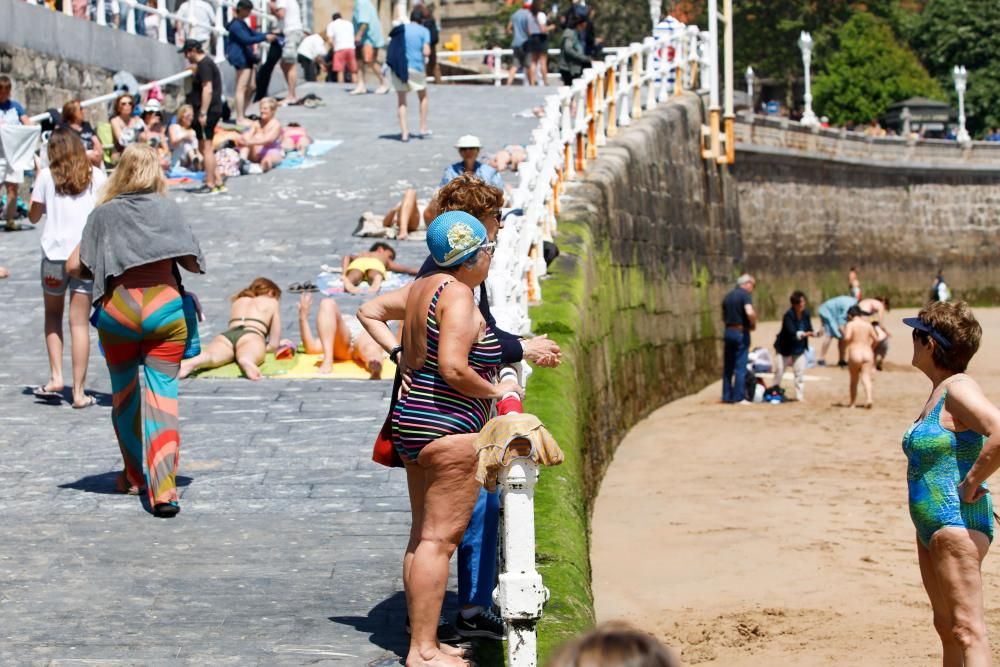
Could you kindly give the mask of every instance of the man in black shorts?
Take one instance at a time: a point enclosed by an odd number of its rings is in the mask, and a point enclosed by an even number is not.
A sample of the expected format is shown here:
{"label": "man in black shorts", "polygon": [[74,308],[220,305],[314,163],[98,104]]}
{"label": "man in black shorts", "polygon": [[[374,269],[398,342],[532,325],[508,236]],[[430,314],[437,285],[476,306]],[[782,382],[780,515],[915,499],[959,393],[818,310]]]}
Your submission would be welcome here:
{"label": "man in black shorts", "polygon": [[194,108],[195,116],[192,125],[199,143],[199,149],[204,157],[205,169],[204,184],[194,192],[199,194],[222,193],[227,190],[216,173],[216,162],[212,142],[215,128],[221,118],[223,108],[221,73],[215,62],[204,53],[202,43],[196,40],[187,39],[179,50],[191,64],[193,73],[191,90],[186,100]]}

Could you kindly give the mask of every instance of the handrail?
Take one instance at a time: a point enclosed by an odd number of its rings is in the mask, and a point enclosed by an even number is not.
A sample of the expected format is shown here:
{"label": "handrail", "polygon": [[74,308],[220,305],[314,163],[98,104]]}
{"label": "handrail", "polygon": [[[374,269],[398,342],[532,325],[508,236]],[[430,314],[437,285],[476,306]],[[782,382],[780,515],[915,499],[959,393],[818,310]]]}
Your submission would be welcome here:
{"label": "handrail", "polygon": [[[650,109],[687,90],[701,89],[707,82],[705,38],[697,28],[683,27],[616,49],[604,49],[608,56],[585,70],[577,80],[544,99],[541,117],[526,149],[527,157],[519,166],[517,183],[510,204],[522,214],[510,217],[498,236],[498,246],[487,282],[490,305],[500,328],[526,335],[532,329],[528,308],[542,299],[540,279],[546,272],[542,243],[555,237],[562,196],[568,181],[585,171],[611,137]],[[494,598],[507,625],[507,664],[511,667],[534,667],[537,663],[535,626],[548,595],[534,563],[533,488],[538,468],[531,462],[520,458],[501,471],[500,482],[504,490],[502,528],[504,539],[504,563]]]}

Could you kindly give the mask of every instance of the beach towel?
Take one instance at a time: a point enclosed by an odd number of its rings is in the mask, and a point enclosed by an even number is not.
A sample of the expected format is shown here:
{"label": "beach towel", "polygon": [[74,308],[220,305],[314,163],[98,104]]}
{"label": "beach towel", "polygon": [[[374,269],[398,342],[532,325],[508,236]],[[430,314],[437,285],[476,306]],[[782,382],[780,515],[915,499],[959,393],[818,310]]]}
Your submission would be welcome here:
{"label": "beach towel", "polygon": [[11,168],[19,171],[30,170],[34,168],[33,156],[39,145],[41,129],[40,125],[25,125],[4,124],[0,126],[0,157],[3,157]]}
{"label": "beach towel", "polygon": [[[322,375],[317,371],[322,359],[322,355],[298,354],[289,359],[276,360],[272,353],[268,353],[260,369],[263,376],[285,379],[326,379],[341,380],[350,379],[369,380],[369,372],[352,361],[335,362],[331,374]],[[242,372],[234,362],[218,368],[194,372],[191,377],[218,379],[234,379],[243,377]],[[392,381],[397,367],[387,359],[383,362],[382,381]]]}
{"label": "beach towel", "polygon": [[[320,272],[314,281],[320,293],[326,296],[347,293],[343,286],[342,274],[338,273]],[[391,291],[400,288],[413,281],[414,277],[409,275],[392,272],[388,273],[382,284],[381,290],[386,291]],[[364,288],[366,291],[367,287],[365,284]]]}

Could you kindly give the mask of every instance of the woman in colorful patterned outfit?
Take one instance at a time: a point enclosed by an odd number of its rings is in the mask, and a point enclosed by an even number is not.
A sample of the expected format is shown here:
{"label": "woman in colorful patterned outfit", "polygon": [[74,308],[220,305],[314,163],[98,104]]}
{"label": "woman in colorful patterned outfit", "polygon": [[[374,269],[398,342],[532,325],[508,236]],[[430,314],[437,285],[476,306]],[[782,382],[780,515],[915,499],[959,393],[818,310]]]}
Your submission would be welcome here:
{"label": "woman in colorful patterned outfit", "polygon": [[[437,626],[448,576],[448,564],[466,529],[480,487],[474,476],[475,459],[472,442],[489,417],[490,402],[510,391],[524,394],[516,382],[493,383],[500,363],[500,344],[478,310],[473,295],[488,273],[495,244],[488,241],[486,229],[479,220],[462,211],[452,211],[439,215],[427,229],[427,244],[440,271],[419,279],[409,287],[404,320],[402,353],[404,365],[411,370],[411,387],[399,401],[393,414],[393,443],[406,466],[413,522],[402,569],[412,631],[406,666],[462,665],[461,650],[437,642]],[[389,349],[395,342],[386,324],[368,319],[365,325],[380,344]]]}
{"label": "woman in colorful patterned outfit", "polygon": [[913,364],[933,382],[932,391],[919,416],[904,436],[903,448],[908,460],[907,474],[910,512],[917,534],[917,549],[922,579],[933,608],[933,622],[943,645],[943,666],[974,667],[993,664],[986,629],[980,568],[993,537],[993,505],[985,482],[1000,466],[1000,410],[987,399],[979,385],[963,371],[979,347],[982,329],[965,302],[928,304],[916,318],[904,318],[904,323],[913,328]]}
{"label": "woman in colorful patterned outfit", "polygon": [[[115,172],[97,198],[97,205],[84,228],[82,241],[66,263],[70,274],[93,279],[93,303],[100,306],[97,327],[114,391],[112,419],[124,461],[124,470],[117,479],[118,491],[135,495],[146,485],[154,515],[169,518],[179,513],[175,478],[179,459],[177,379],[187,337],[177,266],[202,274],[205,263],[198,243],[175,202],[165,196],[166,188],[156,152],[147,145],[128,145]],[[139,385],[139,364],[143,365],[144,389]],[[143,472],[144,457],[148,473]]]}

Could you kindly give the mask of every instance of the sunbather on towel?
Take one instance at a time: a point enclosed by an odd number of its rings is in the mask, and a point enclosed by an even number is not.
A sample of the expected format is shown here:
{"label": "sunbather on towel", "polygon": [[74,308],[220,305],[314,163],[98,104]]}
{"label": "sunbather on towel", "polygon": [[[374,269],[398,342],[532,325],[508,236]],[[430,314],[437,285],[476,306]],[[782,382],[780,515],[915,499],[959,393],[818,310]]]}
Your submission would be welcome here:
{"label": "sunbather on towel", "polygon": [[376,380],[381,378],[383,361],[386,355],[383,350],[364,329],[355,316],[342,314],[334,299],[325,297],[320,303],[316,320],[316,336],[314,336],[309,321],[312,299],[312,294],[302,294],[299,303],[299,325],[304,349],[307,354],[322,354],[323,358],[319,368],[319,374],[329,374],[335,361],[352,360],[370,373],[370,378]]}
{"label": "sunbather on towel", "polygon": [[342,267],[343,271],[342,278],[345,291],[354,294],[361,292],[361,282],[369,282],[369,293],[373,294],[377,293],[388,271],[416,275],[418,269],[401,265],[395,262],[396,252],[391,246],[383,242],[375,242],[368,251],[354,255],[344,255]]}
{"label": "sunbather on towel", "polygon": [[179,377],[184,378],[199,368],[215,368],[236,361],[245,376],[251,380],[258,380],[262,377],[259,367],[264,361],[266,352],[272,352],[281,344],[293,345],[290,341],[280,339],[281,328],[280,311],[281,289],[271,280],[259,276],[249,286],[233,296],[228,325],[229,329],[213,338],[197,356],[182,361]]}

